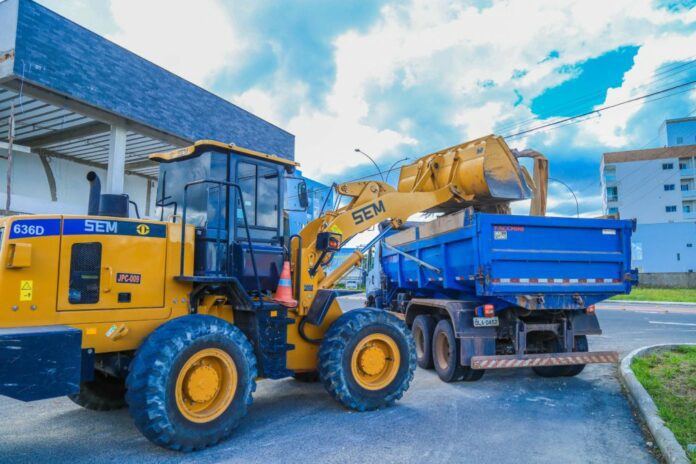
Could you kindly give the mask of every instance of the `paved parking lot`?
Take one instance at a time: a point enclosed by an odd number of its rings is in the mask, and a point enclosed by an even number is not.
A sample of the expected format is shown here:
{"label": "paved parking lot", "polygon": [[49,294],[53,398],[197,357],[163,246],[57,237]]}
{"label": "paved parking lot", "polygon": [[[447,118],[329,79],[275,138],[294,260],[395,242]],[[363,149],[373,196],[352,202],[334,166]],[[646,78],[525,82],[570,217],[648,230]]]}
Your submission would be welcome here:
{"label": "paved parking lot", "polygon": [[[16,463],[139,462],[204,462],[285,463],[306,462],[349,463],[532,462],[598,462],[629,463],[656,462],[621,390],[614,366],[591,365],[577,378],[541,379],[527,369],[489,372],[479,382],[443,384],[432,371],[418,370],[412,388],[395,407],[371,413],[355,413],[344,410],[328,396],[319,384],[304,384],[289,380],[261,382],[249,414],[232,439],[214,448],[190,455],[169,452],[153,446],[137,432],[126,411],[94,412],[81,409],[64,398],[26,404],[0,397],[0,461]],[[696,311],[662,312],[645,309],[625,311],[616,309],[598,311],[605,335],[590,338],[590,348],[595,350],[616,349],[624,354],[636,347],[659,342],[696,342]]]}

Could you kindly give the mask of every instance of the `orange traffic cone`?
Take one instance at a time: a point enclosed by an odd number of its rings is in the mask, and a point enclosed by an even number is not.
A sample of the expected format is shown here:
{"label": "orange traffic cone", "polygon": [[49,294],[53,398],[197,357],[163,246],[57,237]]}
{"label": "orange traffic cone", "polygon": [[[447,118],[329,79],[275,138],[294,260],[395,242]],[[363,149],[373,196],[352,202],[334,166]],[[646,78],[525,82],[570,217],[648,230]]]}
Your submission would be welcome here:
{"label": "orange traffic cone", "polygon": [[289,261],[284,261],[284,262],[277,289],[273,301],[289,308],[296,307],[298,303],[292,296],[290,265]]}

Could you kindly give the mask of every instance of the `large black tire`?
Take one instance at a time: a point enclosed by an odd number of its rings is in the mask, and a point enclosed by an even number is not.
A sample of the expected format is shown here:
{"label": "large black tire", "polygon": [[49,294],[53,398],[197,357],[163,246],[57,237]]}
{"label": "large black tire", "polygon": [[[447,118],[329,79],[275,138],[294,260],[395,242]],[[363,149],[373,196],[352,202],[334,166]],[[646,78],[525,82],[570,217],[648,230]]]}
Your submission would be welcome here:
{"label": "large black tire", "polygon": [[[205,315],[192,315],[175,319],[164,324],[151,333],[137,351],[128,377],[126,398],[130,413],[137,427],[145,437],[157,445],[177,451],[189,451],[203,449],[229,437],[241,419],[246,413],[256,387],[255,379],[257,375],[256,362],[252,346],[240,329],[221,319]],[[229,402],[223,401],[210,415],[201,419],[192,416],[186,405],[192,405],[198,400],[193,397],[186,398],[177,385],[179,379],[191,389],[194,377],[180,377],[180,373],[193,376],[196,369],[208,369],[205,375],[209,375],[212,365],[221,384],[209,397],[199,401],[216,401],[221,391],[225,391],[224,379],[228,379],[226,392]],[[232,369],[221,369],[214,357],[201,359],[193,364],[188,363],[211,351],[224,360],[231,360]],[[230,400],[229,392],[233,392]]]}
{"label": "large black tire", "polygon": [[464,375],[464,368],[460,365],[459,346],[449,319],[442,319],[437,324],[434,330],[432,341],[432,353],[435,369],[440,379],[445,382],[453,382],[458,380]]}
{"label": "large black tire", "polygon": [[[589,348],[587,338],[584,334],[580,336],[575,336],[574,343],[574,352],[588,352]],[[585,364],[579,364],[577,365],[573,365],[567,366],[567,368],[563,375],[563,376],[570,377],[575,376],[581,373],[585,369]]]}
{"label": "large black tire", "polygon": [[[552,366],[532,367],[533,371],[538,375],[542,377],[551,378],[565,376],[574,376],[579,374],[584,369],[585,365]],[[581,336],[576,336],[574,342],[574,347],[573,352],[588,352],[587,336],[583,335]],[[554,346],[558,347],[560,343],[556,342]],[[552,351],[556,351],[560,348],[556,348]]]}
{"label": "large black tire", "polygon": [[433,333],[436,325],[436,321],[434,317],[429,315],[420,315],[415,318],[411,328],[415,344],[417,362],[418,366],[424,369],[433,369],[432,342]]}
{"label": "large black tire", "polygon": [[68,398],[78,405],[90,410],[101,411],[117,410],[126,406],[125,396],[126,392],[125,379],[110,376],[99,371],[95,371],[94,376],[94,380],[81,383],[79,393],[67,396]]}
{"label": "large black tire", "polygon": [[[374,410],[389,406],[402,397],[412,381],[416,365],[416,359],[414,342],[405,323],[395,316],[385,311],[371,308],[363,308],[350,311],[339,317],[331,326],[325,335],[319,350],[319,370],[321,381],[331,396],[347,408],[359,411]],[[361,364],[368,356],[366,351],[374,349],[381,353],[378,357],[382,362],[375,372],[366,372],[362,370],[365,366]]]}

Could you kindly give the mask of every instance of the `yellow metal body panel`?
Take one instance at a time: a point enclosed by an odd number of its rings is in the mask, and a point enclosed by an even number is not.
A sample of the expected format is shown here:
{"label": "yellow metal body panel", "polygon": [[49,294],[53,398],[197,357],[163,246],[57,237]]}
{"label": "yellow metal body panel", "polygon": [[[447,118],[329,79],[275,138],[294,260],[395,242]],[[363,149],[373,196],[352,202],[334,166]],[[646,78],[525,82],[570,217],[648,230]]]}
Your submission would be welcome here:
{"label": "yellow metal body panel", "polygon": [[[84,311],[104,309],[164,308],[164,294],[167,254],[167,239],[144,236],[114,235],[105,240],[104,235],[63,235],[62,240],[60,257],[57,311]],[[94,242],[102,243],[100,279],[100,292],[98,302],[91,304],[72,304],[68,300],[71,275],[71,258],[73,245]],[[118,302],[118,295],[123,292],[130,293],[130,302]],[[134,279],[120,279],[116,277],[124,274],[137,276],[138,283]],[[129,221],[143,226],[144,221]],[[178,259],[177,251],[171,257]]]}
{"label": "yellow metal body panel", "polygon": [[202,153],[209,147],[221,148],[253,157],[258,158],[293,167],[300,166],[297,162],[276,156],[237,146],[232,144],[228,144],[212,140],[201,140],[188,147],[183,148],[164,153],[151,154],[149,157],[152,161],[161,162],[170,162],[195,156]]}
{"label": "yellow metal body panel", "polygon": [[[136,221],[140,224],[165,224],[167,238],[159,238],[111,235],[56,235],[11,239],[8,232],[16,219],[47,219],[82,218],[78,216],[41,216],[8,217],[0,220],[0,227],[5,229],[0,251],[0,255],[4,261],[12,244],[29,243],[32,247],[31,266],[19,268],[0,267],[0,291],[4,298],[0,305],[0,328],[58,325],[67,325],[83,330],[82,348],[93,348],[98,353],[136,350],[146,336],[167,320],[189,314],[188,297],[192,285],[174,280],[179,273],[179,260],[181,229],[179,224],[150,221]],[[112,282],[100,288],[100,303],[75,310],[59,310],[68,308],[68,286],[71,245],[81,241],[101,242],[103,249],[102,265],[112,265],[114,277],[118,272],[141,273],[143,281],[138,285]],[[188,225],[185,252],[187,257],[185,273],[191,274],[193,269],[193,227]],[[132,303],[116,303],[118,291],[132,292]],[[31,299],[22,298],[22,287],[31,281]],[[102,279],[109,272],[103,270]]]}

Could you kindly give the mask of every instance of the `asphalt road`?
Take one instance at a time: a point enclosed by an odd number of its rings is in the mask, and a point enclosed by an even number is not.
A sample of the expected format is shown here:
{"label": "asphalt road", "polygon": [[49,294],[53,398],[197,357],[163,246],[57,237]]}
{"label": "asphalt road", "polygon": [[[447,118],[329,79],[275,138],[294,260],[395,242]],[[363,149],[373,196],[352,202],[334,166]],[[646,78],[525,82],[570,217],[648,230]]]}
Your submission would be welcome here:
{"label": "asphalt road", "polygon": [[[81,409],[65,398],[25,404],[0,396],[0,462],[25,463],[134,462],[259,463],[413,463],[498,462],[583,463],[592,462],[631,463],[656,462],[649,446],[621,390],[615,366],[592,365],[576,378],[546,379],[537,377],[528,369],[487,372],[479,382],[445,384],[431,371],[418,370],[414,382],[402,401],[387,410],[365,413],[348,412],[333,401],[319,384],[304,384],[289,380],[260,382],[251,411],[231,440],[205,451],[187,455],[166,451],[152,445],[137,432],[126,411],[94,412]],[[674,312],[661,308],[612,305],[613,309],[598,310],[605,335],[590,338],[590,350],[619,350],[623,354],[643,345],[667,342],[696,342],[696,308]]]}

